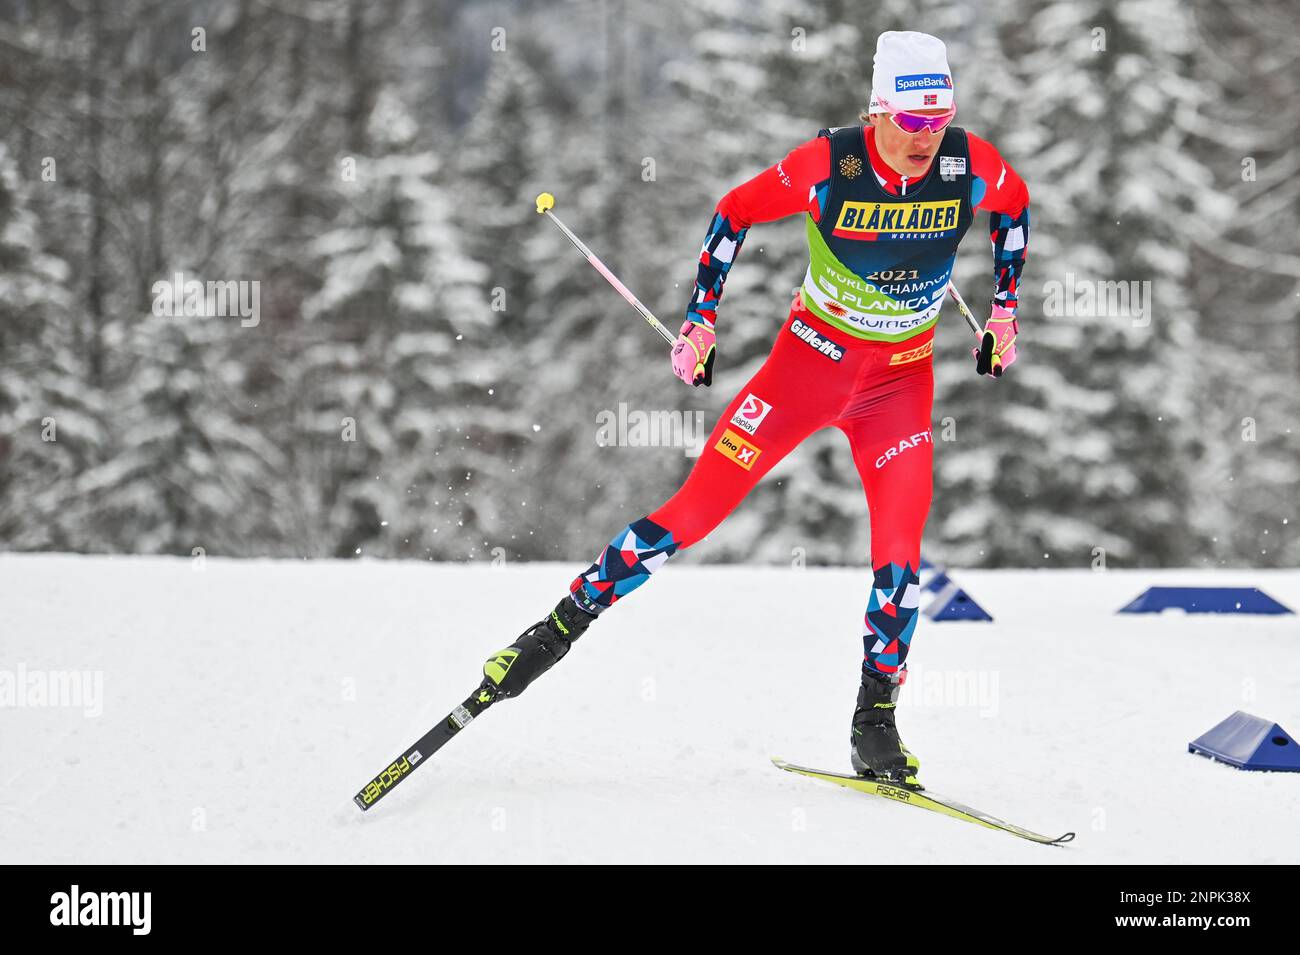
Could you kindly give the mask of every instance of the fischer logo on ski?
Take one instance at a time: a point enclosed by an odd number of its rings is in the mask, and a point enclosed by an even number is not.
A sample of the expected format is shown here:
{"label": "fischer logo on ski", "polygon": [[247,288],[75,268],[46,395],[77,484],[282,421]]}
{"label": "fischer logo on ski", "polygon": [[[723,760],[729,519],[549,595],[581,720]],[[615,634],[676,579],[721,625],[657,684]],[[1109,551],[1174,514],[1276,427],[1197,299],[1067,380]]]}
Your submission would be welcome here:
{"label": "fischer logo on ski", "polygon": [[474,693],[419,739],[407,751],[367,784],[363,789],[354,795],[353,800],[362,811],[366,811],[411,773],[415,767],[437,751],[497,699],[496,687],[480,686]]}
{"label": "fischer logo on ski", "polygon": [[1036,843],[1048,845],[1060,845],[1071,841],[1076,837],[1073,831],[1054,838],[1033,832],[925,789],[913,790],[870,778],[825,771],[796,765],[777,758],[771,758],[777,769],[826,781],[867,794],[880,796],[900,803],[930,810],[952,818],[1005,832]]}

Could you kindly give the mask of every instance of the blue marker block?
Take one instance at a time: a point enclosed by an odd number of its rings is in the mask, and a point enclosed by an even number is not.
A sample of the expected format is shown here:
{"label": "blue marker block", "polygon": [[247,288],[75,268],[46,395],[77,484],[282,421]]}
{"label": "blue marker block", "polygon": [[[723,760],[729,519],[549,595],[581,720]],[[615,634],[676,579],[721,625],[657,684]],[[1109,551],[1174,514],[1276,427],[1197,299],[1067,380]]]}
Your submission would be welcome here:
{"label": "blue marker block", "polygon": [[993,621],[992,617],[962,589],[955,584],[944,572],[940,571],[921,589],[935,594],[923,612],[930,620],[938,622],[960,620],[983,621]]}
{"label": "blue marker block", "polygon": [[1170,608],[1178,608],[1190,613],[1277,614],[1294,614],[1292,610],[1256,588],[1208,587],[1157,587],[1150,588],[1136,599],[1120,609],[1119,613],[1157,613]]}
{"label": "blue marker block", "polygon": [[922,585],[922,590],[925,591],[938,593],[945,589],[955,586],[944,570],[936,568],[931,564],[929,569],[935,569],[935,573]]}
{"label": "blue marker block", "polygon": [[1241,711],[1236,712],[1188,745],[1188,751],[1213,758],[1245,770],[1300,772],[1300,745],[1277,724]]}

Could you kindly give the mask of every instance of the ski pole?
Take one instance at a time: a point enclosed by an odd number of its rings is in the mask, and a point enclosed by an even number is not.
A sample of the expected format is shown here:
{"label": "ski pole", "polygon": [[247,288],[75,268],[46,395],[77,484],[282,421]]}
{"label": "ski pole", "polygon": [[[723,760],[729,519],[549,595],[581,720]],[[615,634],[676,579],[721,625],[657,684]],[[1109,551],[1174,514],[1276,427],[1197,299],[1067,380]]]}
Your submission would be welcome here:
{"label": "ski pole", "polygon": [[624,298],[633,306],[670,346],[676,343],[676,339],[636,297],[580,239],[551,212],[555,202],[553,194],[544,192],[538,195],[536,202],[536,211],[540,214],[546,214],[572,243]]}
{"label": "ski pole", "polygon": [[[570,241],[609,282],[646,320],[661,336],[670,345],[674,344],[676,339],[635,296],[581,240],[550,211],[554,206],[554,195],[543,192],[536,199],[536,209],[539,214],[546,214]],[[983,331],[951,280],[947,286],[947,291],[956,303],[960,312],[977,338],[982,338]]]}
{"label": "ski pole", "polygon": [[977,338],[982,338],[983,332],[977,321],[967,306],[953,283],[950,280],[947,286],[947,291],[956,303],[960,312]]}

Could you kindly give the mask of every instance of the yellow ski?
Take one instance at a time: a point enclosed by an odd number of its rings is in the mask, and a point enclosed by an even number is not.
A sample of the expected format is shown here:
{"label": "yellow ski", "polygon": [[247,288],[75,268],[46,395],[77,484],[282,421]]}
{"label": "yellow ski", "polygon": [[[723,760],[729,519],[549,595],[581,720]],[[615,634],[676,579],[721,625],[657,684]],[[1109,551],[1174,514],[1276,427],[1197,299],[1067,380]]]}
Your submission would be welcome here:
{"label": "yellow ski", "polygon": [[992,816],[927,790],[915,790],[862,777],[818,770],[796,765],[778,758],[772,758],[773,764],[782,770],[830,782],[847,788],[937,812],[947,816],[1011,834],[1027,840],[1046,845],[1059,845],[1074,840],[1075,832],[1068,832],[1055,838],[1044,836]]}

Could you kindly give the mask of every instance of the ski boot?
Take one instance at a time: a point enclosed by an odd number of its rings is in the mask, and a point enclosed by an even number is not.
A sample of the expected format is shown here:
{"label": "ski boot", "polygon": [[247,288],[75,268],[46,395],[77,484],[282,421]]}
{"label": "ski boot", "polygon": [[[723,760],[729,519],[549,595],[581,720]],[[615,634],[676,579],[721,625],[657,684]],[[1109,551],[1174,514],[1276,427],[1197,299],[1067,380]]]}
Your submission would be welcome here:
{"label": "ski boot", "polygon": [[864,668],[851,728],[851,763],[857,775],[919,791],[923,789],[916,777],[920,761],[909,752],[899,737],[895,723],[895,709],[901,683],[887,678],[882,679]]}
{"label": "ski boot", "polygon": [[538,677],[555,665],[569,650],[572,642],[580,636],[595,618],[578,607],[569,596],[565,596],[548,617],[529,628],[508,647],[492,655],[484,664],[484,677],[481,690],[493,700],[518,696]]}

